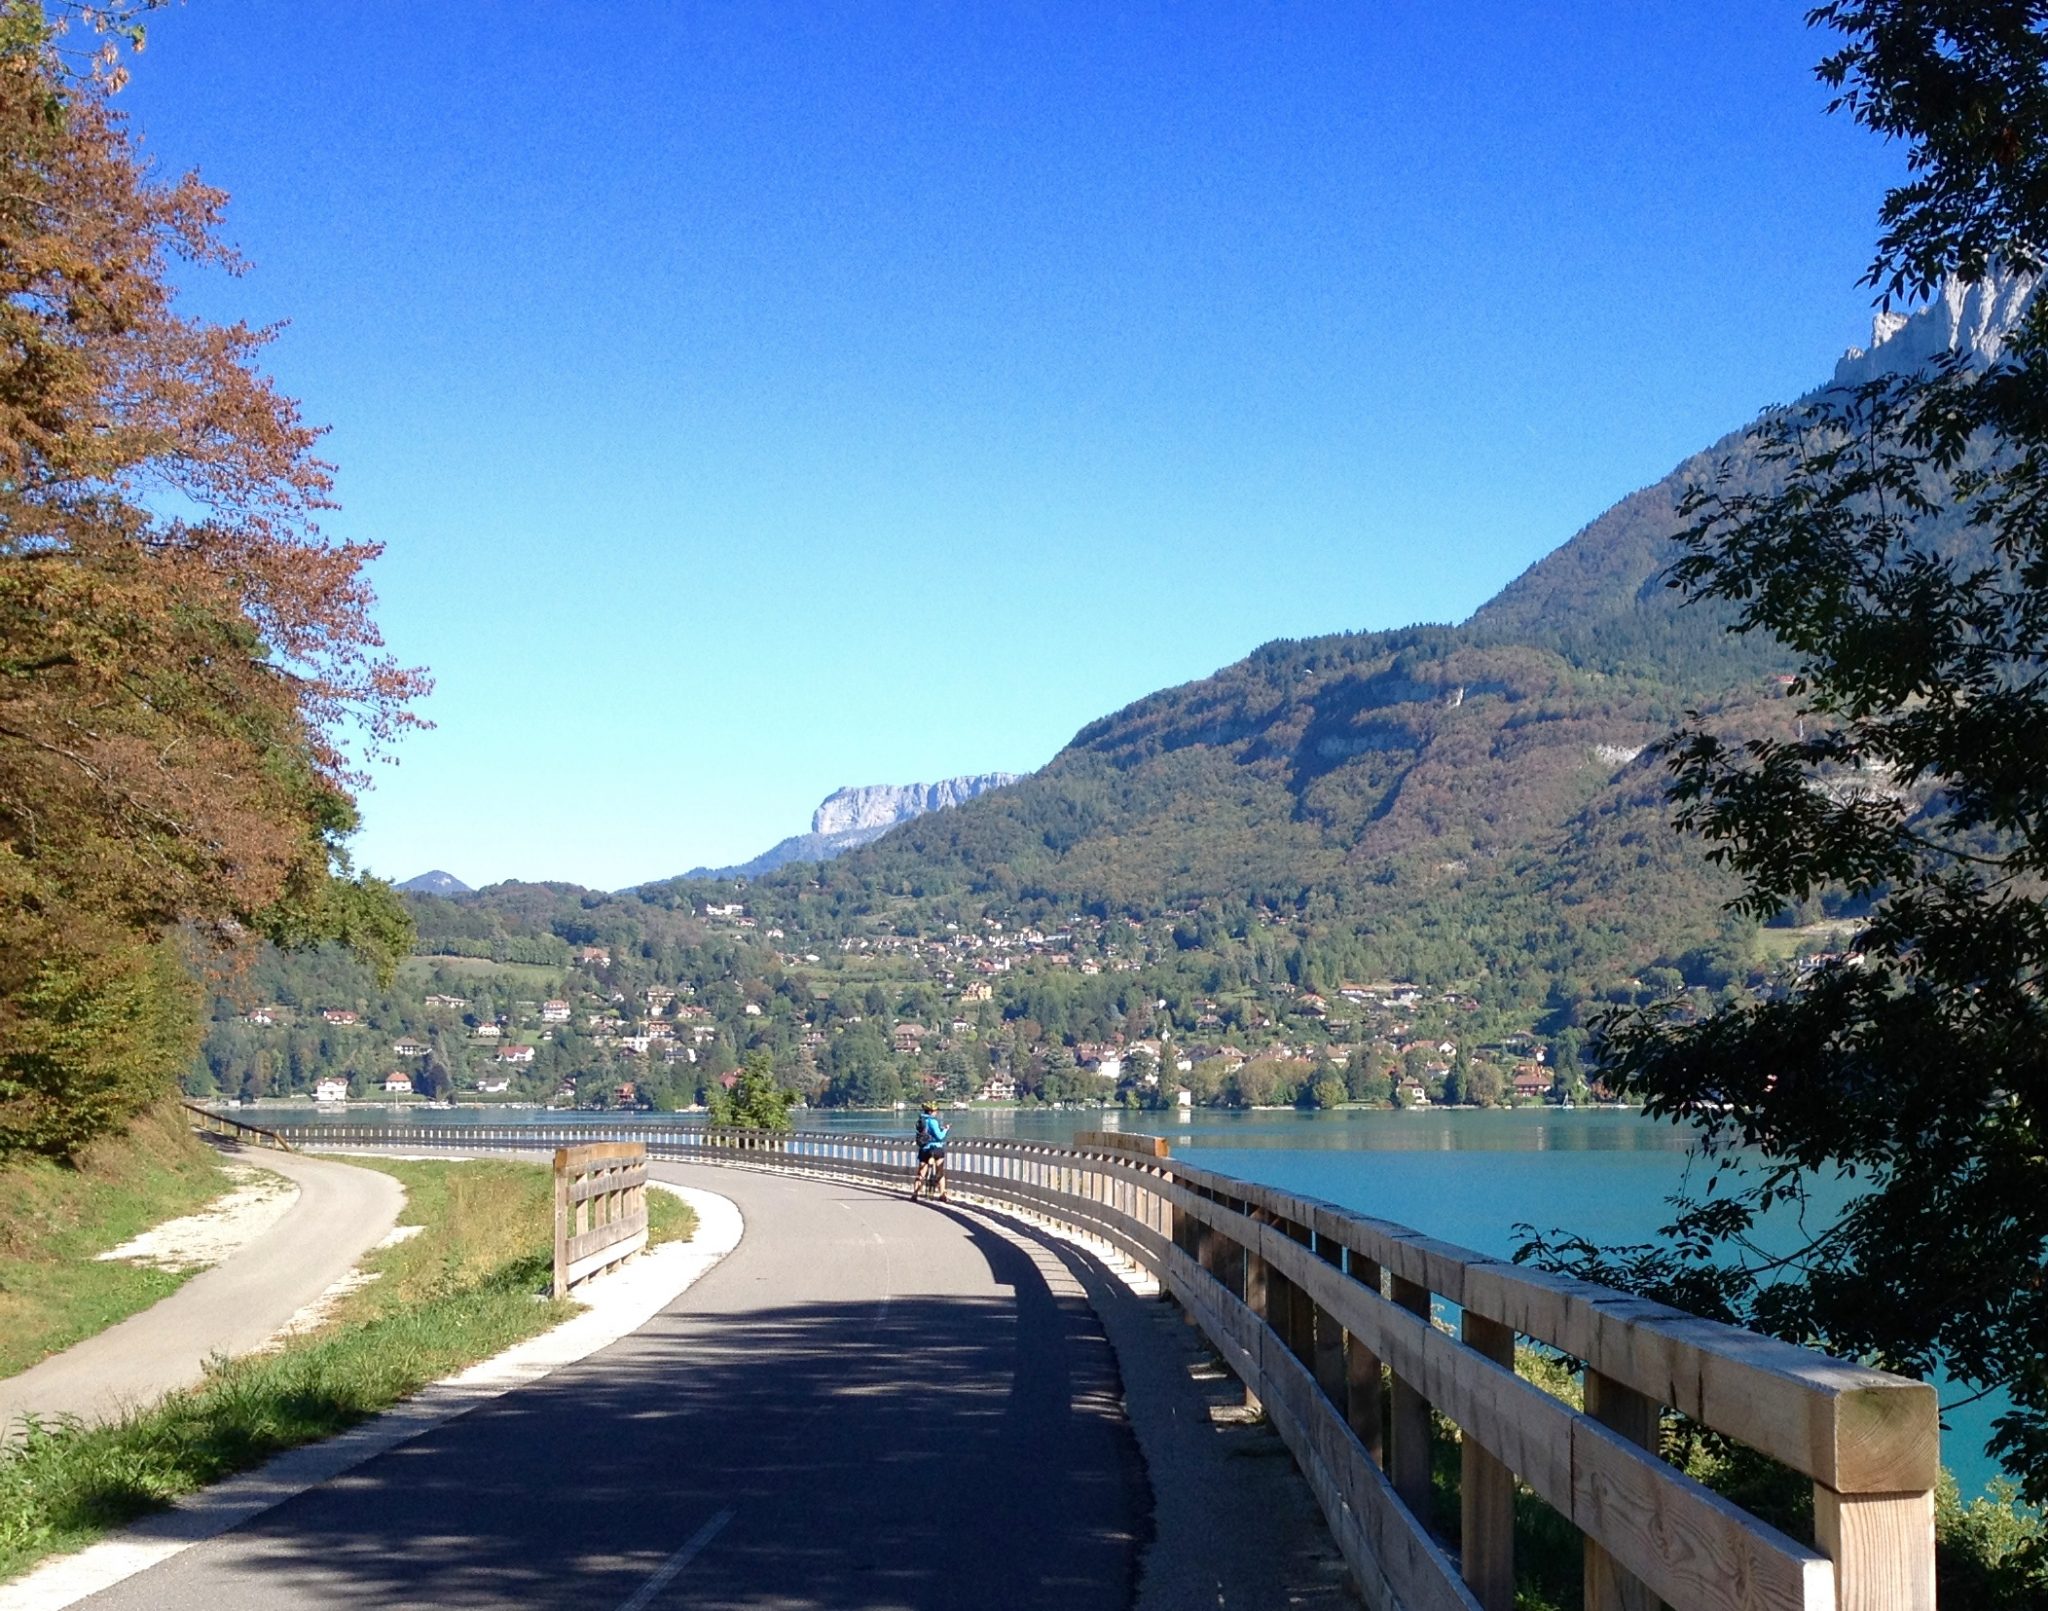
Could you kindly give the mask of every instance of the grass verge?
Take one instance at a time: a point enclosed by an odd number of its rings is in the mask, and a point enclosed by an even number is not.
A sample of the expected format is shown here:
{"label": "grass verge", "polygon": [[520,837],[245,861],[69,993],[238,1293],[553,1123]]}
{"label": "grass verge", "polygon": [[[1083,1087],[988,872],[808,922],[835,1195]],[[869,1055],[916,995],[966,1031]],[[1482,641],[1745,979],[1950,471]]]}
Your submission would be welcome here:
{"label": "grass verge", "polygon": [[[369,1256],[362,1269],[374,1278],[343,1299],[320,1329],[275,1352],[222,1364],[200,1387],[115,1424],[38,1430],[0,1457],[0,1581],[15,1575],[49,1554],[80,1548],[107,1530],[283,1451],[346,1430],[429,1383],[547,1329],[576,1311],[576,1304],[542,1299],[550,1271],[553,1199],[546,1167],[498,1160],[424,1163],[353,1159],[399,1178],[409,1194],[400,1223],[422,1227],[414,1236]],[[682,1239],[695,1228],[691,1210],[668,1193],[650,1190],[650,1242]]]}
{"label": "grass verge", "polygon": [[227,1191],[231,1185],[213,1152],[193,1136],[183,1111],[174,1101],[144,1112],[128,1129],[94,1144],[73,1164],[38,1158],[13,1160],[0,1170],[0,1377],[11,1376],[157,1302],[190,1276],[118,1261],[98,1262],[94,1256],[164,1221],[194,1211]]}

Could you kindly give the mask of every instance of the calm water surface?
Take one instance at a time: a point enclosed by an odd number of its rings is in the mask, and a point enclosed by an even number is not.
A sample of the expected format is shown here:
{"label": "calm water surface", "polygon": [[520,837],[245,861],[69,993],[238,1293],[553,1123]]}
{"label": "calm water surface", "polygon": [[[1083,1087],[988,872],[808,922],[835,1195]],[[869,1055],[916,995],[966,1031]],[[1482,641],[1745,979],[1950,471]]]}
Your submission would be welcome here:
{"label": "calm water surface", "polygon": [[[1688,1185],[1687,1132],[1627,1110],[1542,1108],[1499,1111],[1199,1111],[1190,1116],[1035,1110],[975,1110],[954,1115],[955,1135],[992,1135],[1060,1143],[1081,1130],[1117,1129],[1169,1137],[1176,1152],[1207,1168],[1337,1203],[1494,1256],[1510,1257],[1524,1239],[1516,1225],[1569,1230],[1606,1244],[1651,1241],[1670,1216],[1668,1197]],[[252,1121],[404,1123],[452,1127],[564,1121],[603,1122],[606,1115],[503,1108],[352,1107],[347,1112],[263,1109]],[[1944,1437],[1944,1458],[1968,1494],[1997,1473],[1982,1451],[1997,1404],[1988,1402],[1956,1412]],[[909,1134],[912,1114],[813,1112],[796,1114],[799,1129]],[[1764,1242],[1792,1246],[1798,1225],[1787,1217],[1765,1227]],[[624,1115],[620,1122],[702,1124],[700,1115]],[[1830,1213],[1844,1198],[1844,1189],[1822,1182],[1815,1202]]]}

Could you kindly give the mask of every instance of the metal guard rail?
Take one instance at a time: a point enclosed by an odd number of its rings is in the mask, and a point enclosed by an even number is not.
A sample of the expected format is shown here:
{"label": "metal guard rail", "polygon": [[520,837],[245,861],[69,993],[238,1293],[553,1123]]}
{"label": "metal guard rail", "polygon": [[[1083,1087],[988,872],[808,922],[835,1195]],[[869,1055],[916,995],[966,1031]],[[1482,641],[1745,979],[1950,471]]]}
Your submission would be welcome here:
{"label": "metal guard rail", "polygon": [[[1153,1138],[1101,1133],[1069,1145],[962,1137],[948,1145],[949,1183],[964,1195],[1021,1208],[1111,1244],[1158,1277],[1264,1408],[1310,1483],[1367,1605],[1380,1611],[1512,1611],[1516,1484],[1532,1490],[1584,1535],[1587,1611],[1627,1611],[1659,1600],[1677,1611],[1930,1611],[1934,1605],[1933,1492],[1938,1474],[1938,1412],[1933,1388],[1620,1293],[1511,1264],[1366,1215],[1173,1160]],[[904,1190],[915,1166],[908,1137],[617,1125],[491,1127],[355,1126],[296,1126],[301,1145],[527,1150],[596,1139],[645,1142],[652,1157],[858,1179]],[[1813,1480],[1816,1542],[1809,1548],[1691,1480],[1655,1453],[1667,1409],[1728,1435]],[[1461,1525],[1456,1549],[1427,1530],[1432,1411],[1459,1428]],[[1583,1361],[1583,1410],[1515,1373],[1518,1337]],[[1458,1311],[1455,1336],[1432,1318],[1439,1302]]]}

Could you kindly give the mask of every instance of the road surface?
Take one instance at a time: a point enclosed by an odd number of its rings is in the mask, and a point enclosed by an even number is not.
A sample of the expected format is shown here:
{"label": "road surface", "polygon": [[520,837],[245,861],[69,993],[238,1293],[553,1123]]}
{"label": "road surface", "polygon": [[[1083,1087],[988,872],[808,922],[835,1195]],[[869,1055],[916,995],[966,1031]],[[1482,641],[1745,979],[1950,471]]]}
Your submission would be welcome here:
{"label": "road surface", "polygon": [[210,1357],[247,1353],[260,1345],[340,1278],[393,1229],[404,1193],[389,1175],[325,1159],[271,1151],[248,1151],[246,1160],[285,1175],[299,1185],[299,1198],[281,1220],[215,1268],[202,1272],[153,1306],[0,1383],[0,1437],[29,1413],[49,1421],[69,1415],[92,1421],[155,1401],[167,1392],[199,1382]]}
{"label": "road surface", "polygon": [[84,1602],[103,1611],[285,1611],[348,1607],[556,1607],[578,1611],[656,1611],[656,1607],[844,1608],[848,1611],[1124,1611],[1149,1525],[1149,1485],[1121,1408],[1114,1359],[1096,1317],[1074,1284],[1048,1280],[1049,1257],[965,1214],[856,1186],[657,1162],[655,1174],[733,1197],[747,1220],[740,1248],[634,1336],[477,1410]]}

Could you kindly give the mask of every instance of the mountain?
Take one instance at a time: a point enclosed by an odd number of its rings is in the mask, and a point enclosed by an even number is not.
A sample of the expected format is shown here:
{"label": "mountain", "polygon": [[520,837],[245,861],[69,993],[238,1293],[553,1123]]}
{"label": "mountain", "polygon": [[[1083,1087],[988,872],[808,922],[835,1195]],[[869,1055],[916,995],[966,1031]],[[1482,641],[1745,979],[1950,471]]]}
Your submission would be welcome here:
{"label": "mountain", "polygon": [[[1717,947],[1745,946],[1747,928],[1723,914],[1731,880],[1670,828],[1661,770],[1645,749],[1694,708],[1738,735],[1788,727],[1795,713],[1781,695],[1790,657],[1770,639],[1729,635],[1725,610],[1686,607],[1664,584],[1682,491],[1722,470],[1756,486],[1768,475],[1738,430],[1609,509],[1460,624],[1275,642],[1205,679],[1159,692],[1088,725],[1041,771],[960,809],[917,819],[821,873],[822,898],[840,905],[1032,907],[1056,924],[1062,912],[1185,917],[1190,935],[1280,919],[1352,977],[1525,978],[1530,989],[1581,989]],[[1849,383],[1949,352],[1991,358],[2032,287],[2003,278],[1950,292],[1908,320],[1880,320],[1871,349],[1848,353],[1836,373]],[[1941,547],[1969,540],[1951,521],[1922,535]]]}
{"label": "mountain", "polygon": [[1020,774],[992,772],[908,785],[875,785],[841,788],[826,797],[814,812],[810,833],[788,837],[746,863],[718,869],[695,868],[685,878],[720,880],[754,877],[794,862],[826,862],[850,850],[873,842],[895,826],[927,813],[952,808],[988,792],[1017,782]]}
{"label": "mountain", "polygon": [[446,896],[471,893],[471,887],[447,872],[436,869],[411,878],[395,886],[398,890],[406,892]]}

